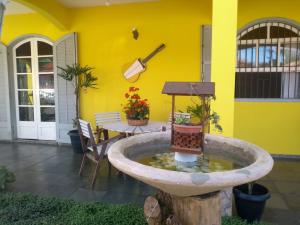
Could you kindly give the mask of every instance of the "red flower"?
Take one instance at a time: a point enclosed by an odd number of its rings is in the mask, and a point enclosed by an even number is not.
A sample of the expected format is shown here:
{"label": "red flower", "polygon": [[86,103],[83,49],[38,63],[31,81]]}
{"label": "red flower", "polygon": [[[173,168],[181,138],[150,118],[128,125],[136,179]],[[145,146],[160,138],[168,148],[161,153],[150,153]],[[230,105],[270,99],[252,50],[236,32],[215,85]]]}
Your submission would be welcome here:
{"label": "red flower", "polygon": [[138,91],[141,89],[134,87],[129,87],[129,92],[124,93],[126,100],[127,98],[127,102],[124,107],[123,105],[123,110],[126,114],[127,118],[135,118],[133,119],[142,118],[148,118],[149,116],[149,106],[147,102],[149,100],[145,99],[141,99],[140,94],[139,96]]}

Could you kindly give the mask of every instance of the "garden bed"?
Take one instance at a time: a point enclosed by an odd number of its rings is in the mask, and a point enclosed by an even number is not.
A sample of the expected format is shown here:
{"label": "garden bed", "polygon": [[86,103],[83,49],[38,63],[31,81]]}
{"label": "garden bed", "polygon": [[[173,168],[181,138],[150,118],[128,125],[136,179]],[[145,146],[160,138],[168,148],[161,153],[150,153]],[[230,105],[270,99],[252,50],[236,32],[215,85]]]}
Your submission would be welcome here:
{"label": "garden bed", "polygon": [[[2,193],[0,196],[0,224],[3,225],[66,225],[119,225],[147,225],[143,215],[143,209],[138,206],[130,204],[118,205],[113,204],[95,203],[91,202],[87,203],[77,202],[72,200],[68,200],[53,198],[49,198],[39,197],[28,194]],[[247,225],[247,223],[235,218],[223,218],[222,225]]]}

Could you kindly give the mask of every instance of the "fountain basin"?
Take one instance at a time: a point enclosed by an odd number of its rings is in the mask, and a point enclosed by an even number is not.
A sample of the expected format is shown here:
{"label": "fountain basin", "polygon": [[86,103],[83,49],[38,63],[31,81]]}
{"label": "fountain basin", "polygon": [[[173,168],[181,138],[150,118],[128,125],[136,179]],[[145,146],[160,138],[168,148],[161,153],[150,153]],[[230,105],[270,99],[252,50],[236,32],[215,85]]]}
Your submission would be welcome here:
{"label": "fountain basin", "polygon": [[269,173],[273,166],[273,160],[269,153],[257,146],[242,140],[214,135],[206,134],[205,139],[207,143],[204,148],[204,152],[223,155],[225,157],[233,159],[238,162],[242,162],[245,166],[241,168],[222,172],[213,172],[209,173],[195,172],[194,173],[174,171],[156,168],[142,164],[136,161],[139,158],[153,154],[159,153],[159,146],[164,146],[170,144],[170,138],[171,136],[169,132],[158,132],[135,136],[118,141],[111,146],[108,153],[108,157],[113,166],[119,170],[131,176],[163,191],[172,195],[180,196],[184,197],[202,195],[257,180]]}

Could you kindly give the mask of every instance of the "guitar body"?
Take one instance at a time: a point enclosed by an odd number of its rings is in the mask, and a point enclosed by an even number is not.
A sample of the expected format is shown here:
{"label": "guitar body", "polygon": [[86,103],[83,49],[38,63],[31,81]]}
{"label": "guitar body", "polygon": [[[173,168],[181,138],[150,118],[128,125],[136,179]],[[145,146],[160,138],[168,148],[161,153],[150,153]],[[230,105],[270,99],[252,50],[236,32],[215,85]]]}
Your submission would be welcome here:
{"label": "guitar body", "polygon": [[141,59],[137,59],[132,63],[125,64],[122,70],[123,72],[124,77],[128,82],[132,83],[136,82],[139,78],[141,73],[145,71],[146,70],[146,66],[142,63]]}
{"label": "guitar body", "polygon": [[133,63],[124,65],[124,68],[123,73],[124,77],[128,82],[132,83],[136,82],[139,78],[141,73],[145,71],[146,69],[146,63],[154,56],[166,46],[163,44],[162,44],[149,55],[146,58],[142,59],[136,59]]}

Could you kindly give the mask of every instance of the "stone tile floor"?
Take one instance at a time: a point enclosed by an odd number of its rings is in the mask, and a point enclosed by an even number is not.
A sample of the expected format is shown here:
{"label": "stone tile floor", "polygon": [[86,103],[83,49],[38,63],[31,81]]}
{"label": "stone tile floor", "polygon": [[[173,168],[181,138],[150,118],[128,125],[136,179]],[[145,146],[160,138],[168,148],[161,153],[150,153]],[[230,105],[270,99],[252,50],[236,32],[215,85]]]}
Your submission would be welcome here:
{"label": "stone tile floor", "polygon": [[[116,174],[116,170],[112,170],[111,174],[108,173],[107,163],[104,163],[99,173],[94,190],[91,189],[90,182],[90,175],[93,168],[93,164],[87,164],[82,177],[77,176],[80,165],[82,156],[79,154],[74,154],[70,147],[64,146],[57,147],[49,145],[21,143],[0,143],[0,165],[5,165],[16,174],[16,182],[8,186],[8,191],[19,192],[27,192],[43,196],[54,196],[62,198],[71,198],[80,201],[94,201],[114,203],[136,203],[142,205],[145,198],[156,191],[149,186],[131,178],[124,179]],[[268,187],[273,197],[267,202],[267,206],[263,218],[264,221],[280,225],[300,225],[300,160],[291,160],[277,159],[271,173],[267,176],[258,182]]]}

